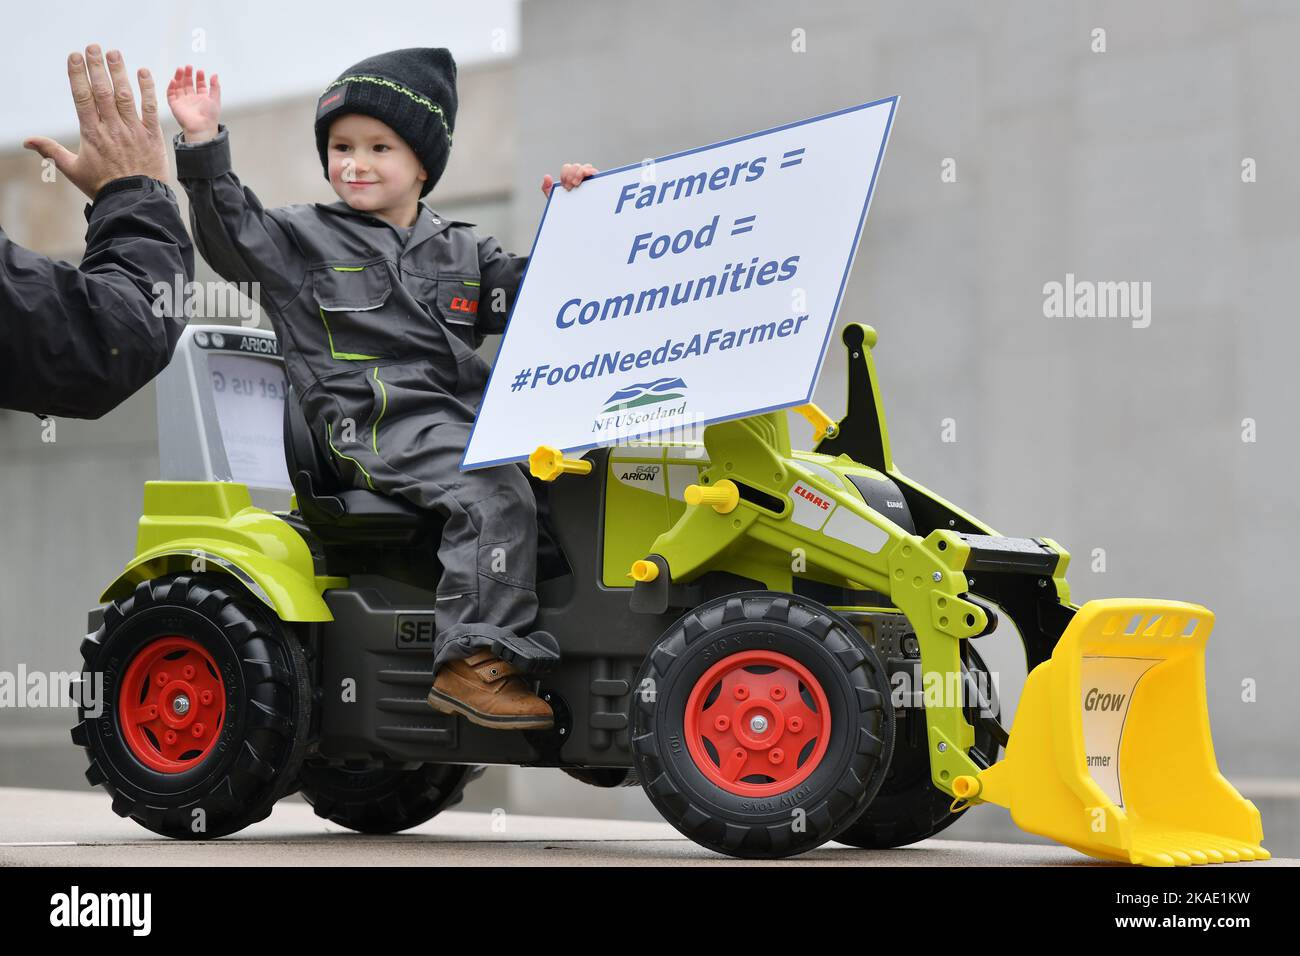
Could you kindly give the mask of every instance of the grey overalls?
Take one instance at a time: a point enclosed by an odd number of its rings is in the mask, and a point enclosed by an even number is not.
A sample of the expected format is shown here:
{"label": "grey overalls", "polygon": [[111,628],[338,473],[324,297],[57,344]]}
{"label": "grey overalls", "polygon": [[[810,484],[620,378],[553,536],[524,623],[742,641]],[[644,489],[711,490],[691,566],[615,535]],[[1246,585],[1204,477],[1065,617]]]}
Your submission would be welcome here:
{"label": "grey overalls", "polygon": [[445,568],[437,588],[435,666],[500,642],[510,647],[531,631],[536,612],[537,502],[524,470],[513,464],[463,472],[458,469],[488,379],[489,365],[474,351],[487,333],[502,333],[528,258],[509,255],[493,237],[477,238],[467,223],[445,219],[422,204],[409,238],[384,221],[340,202],[266,209],[232,172],[227,130],[222,126],[216,139],[193,145],[176,140],[177,176],[189,196],[191,225],[198,251],[219,275],[230,281],[260,283],[260,301],[282,343],[288,376],[320,446],[328,450],[354,485],[401,497],[446,516],[438,558]]}

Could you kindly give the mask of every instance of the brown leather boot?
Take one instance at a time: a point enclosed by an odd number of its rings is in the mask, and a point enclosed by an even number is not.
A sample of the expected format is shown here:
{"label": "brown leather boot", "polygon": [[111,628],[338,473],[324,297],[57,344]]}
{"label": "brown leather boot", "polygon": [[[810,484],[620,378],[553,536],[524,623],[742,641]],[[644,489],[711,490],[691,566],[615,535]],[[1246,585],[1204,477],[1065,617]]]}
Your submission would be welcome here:
{"label": "brown leather boot", "polygon": [[439,669],[427,699],[431,708],[442,713],[459,714],[478,725],[496,729],[545,729],[553,726],[553,712],[548,704],[531,691],[515,667],[486,649],[465,659],[446,662]]}

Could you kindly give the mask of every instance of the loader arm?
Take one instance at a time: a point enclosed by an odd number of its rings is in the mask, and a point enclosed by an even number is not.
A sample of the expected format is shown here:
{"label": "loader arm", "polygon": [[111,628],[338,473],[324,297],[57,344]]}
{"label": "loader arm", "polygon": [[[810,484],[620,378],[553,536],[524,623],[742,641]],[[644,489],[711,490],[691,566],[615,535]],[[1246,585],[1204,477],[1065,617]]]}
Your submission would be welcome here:
{"label": "loader arm", "polygon": [[[859,492],[845,486],[835,487],[791,456],[785,411],[709,425],[704,437],[711,465],[700,473],[700,488],[734,488],[711,504],[690,506],[674,526],[656,538],[645,560],[658,570],[651,580],[636,580],[632,598],[633,609],[642,603],[639,593],[691,581],[709,570],[734,570],[743,555],[747,572],[772,590],[791,591],[794,566],[802,566],[806,575],[853,589],[865,588],[883,594],[908,618],[920,645],[923,687],[929,688],[925,710],[931,753],[932,780],[950,794],[955,778],[980,771],[968,754],[974,743],[974,730],[963,713],[960,641],[982,635],[994,622],[989,606],[969,595],[966,566],[972,555],[986,561],[1001,541],[1002,552],[1015,554],[1015,539],[992,539],[977,547],[956,531],[938,529],[923,538],[908,531],[868,505]],[[1033,544],[1038,552],[1033,572],[1041,577],[1044,567],[1053,593],[1065,591],[1064,570],[1069,557],[1054,546]],[[809,508],[830,513],[823,524],[810,517]]]}
{"label": "loader arm", "polygon": [[[908,620],[919,642],[932,783],[962,801],[1008,805],[1018,825],[1095,856],[1156,866],[1266,858],[1258,812],[1217,772],[1205,709],[1203,657],[1213,615],[1200,606],[1140,600],[1071,604],[1066,575],[1069,553],[1050,538],[1008,538],[906,477],[894,465],[870,351],[877,337],[869,327],[849,325],[843,337],[849,353],[849,411],[816,447],[827,467],[799,459],[791,450],[784,410],[708,425],[703,436],[710,462],[686,493],[687,509],[634,567],[631,609],[663,609],[670,584],[686,584],[708,571],[738,569],[773,590],[791,591],[794,573],[850,589],[866,588],[883,594]],[[1030,674],[1003,761],[982,769],[970,758],[975,733],[964,714],[961,641],[980,637],[996,627],[996,606],[1011,618],[1022,638]],[[909,504],[915,534],[872,506],[853,482],[836,481],[835,465],[889,476]],[[1171,729],[1160,716],[1170,712],[1182,718]],[[809,418],[826,423],[826,414],[813,407]]]}

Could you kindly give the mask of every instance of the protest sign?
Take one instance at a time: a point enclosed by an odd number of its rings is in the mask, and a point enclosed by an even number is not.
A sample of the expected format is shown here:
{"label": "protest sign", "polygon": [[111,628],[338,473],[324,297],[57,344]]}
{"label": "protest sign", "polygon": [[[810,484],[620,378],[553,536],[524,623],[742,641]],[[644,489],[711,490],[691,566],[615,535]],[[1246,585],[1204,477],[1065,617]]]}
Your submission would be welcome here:
{"label": "protest sign", "polygon": [[545,209],[522,285],[461,465],[462,470],[525,459],[540,444],[575,451],[809,402],[846,285],[885,149],[897,96],[599,174],[570,192],[554,188]]}

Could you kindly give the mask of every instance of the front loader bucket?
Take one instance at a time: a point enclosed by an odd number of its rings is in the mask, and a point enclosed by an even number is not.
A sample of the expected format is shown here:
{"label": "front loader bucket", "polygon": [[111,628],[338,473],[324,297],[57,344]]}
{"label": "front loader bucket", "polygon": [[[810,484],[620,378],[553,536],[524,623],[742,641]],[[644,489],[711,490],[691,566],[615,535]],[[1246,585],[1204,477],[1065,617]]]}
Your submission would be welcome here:
{"label": "front loader bucket", "polygon": [[1048,660],[1029,673],[1003,760],[974,777],[959,777],[953,789],[958,797],[1007,806],[1016,825],[1096,857],[1143,865],[1166,866],[1266,859],[1260,814],[1218,771],[1213,749],[1205,694],[1204,651],[1215,615],[1206,608],[1183,602],[1130,599],[1090,601],[1077,612]]}

